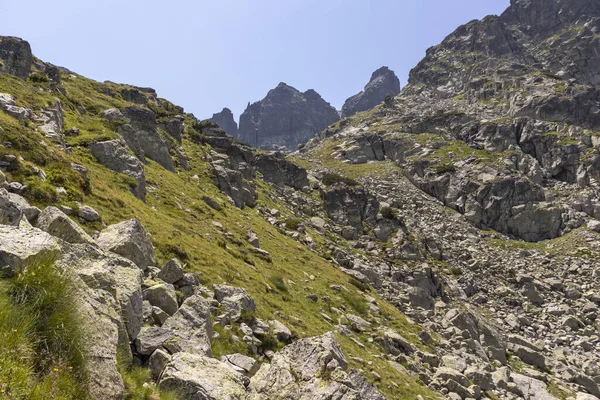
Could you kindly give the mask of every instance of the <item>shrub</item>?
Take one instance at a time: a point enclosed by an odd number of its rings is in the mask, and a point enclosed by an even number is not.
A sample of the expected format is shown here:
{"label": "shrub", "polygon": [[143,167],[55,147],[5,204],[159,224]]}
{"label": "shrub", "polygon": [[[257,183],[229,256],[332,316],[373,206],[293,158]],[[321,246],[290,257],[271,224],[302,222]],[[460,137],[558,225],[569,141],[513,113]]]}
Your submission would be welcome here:
{"label": "shrub", "polygon": [[298,218],[294,217],[291,217],[287,219],[286,218],[285,225],[286,230],[291,231],[296,231],[299,227],[302,221]]}
{"label": "shrub", "polygon": [[339,183],[343,183],[349,186],[354,186],[358,185],[358,182],[353,179],[342,176],[338,174],[332,173],[328,173],[323,176],[322,181],[324,185],[330,186]]}
{"label": "shrub", "polygon": [[36,72],[29,75],[28,80],[34,83],[38,83],[39,84],[43,83],[47,83],[50,81],[47,75],[46,75],[42,73]]}
{"label": "shrub", "polygon": [[381,209],[381,213],[384,218],[387,219],[393,220],[397,219],[397,215],[396,210],[391,207],[387,206]]}
{"label": "shrub", "polygon": [[268,280],[279,292],[289,293],[289,289],[287,287],[283,278],[279,275],[274,275],[269,277],[268,276]]}
{"label": "shrub", "polygon": [[441,175],[447,173],[451,173],[456,171],[456,168],[453,163],[448,162],[446,163],[441,163],[434,166],[433,169],[434,170],[436,174]]}

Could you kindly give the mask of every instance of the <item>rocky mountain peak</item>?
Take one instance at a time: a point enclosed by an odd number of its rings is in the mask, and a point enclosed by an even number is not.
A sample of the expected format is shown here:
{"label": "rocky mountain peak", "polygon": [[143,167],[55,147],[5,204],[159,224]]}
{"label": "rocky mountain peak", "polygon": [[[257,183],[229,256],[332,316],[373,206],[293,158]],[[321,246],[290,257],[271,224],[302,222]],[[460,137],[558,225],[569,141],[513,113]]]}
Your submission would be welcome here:
{"label": "rocky mountain peak", "polygon": [[373,72],[370,80],[367,84],[362,92],[347,99],[342,108],[342,117],[345,118],[360,112],[368,110],[383,102],[387,96],[396,96],[400,91],[400,81],[392,70],[384,66]]}
{"label": "rocky mountain peak", "polygon": [[7,36],[0,37],[0,72],[4,72],[18,77],[22,79],[26,79],[30,73],[33,62],[33,57],[30,45],[28,42],[20,38]]}
{"label": "rocky mountain peak", "polygon": [[238,126],[234,118],[232,111],[228,108],[224,108],[221,112],[212,114],[214,115],[209,120],[218,124],[220,128],[224,130],[228,135],[235,137],[238,135]]}
{"label": "rocky mountain peak", "polygon": [[269,91],[264,99],[249,105],[240,117],[238,139],[255,147],[283,150],[291,150],[304,143],[331,124],[339,119],[338,112],[315,91],[311,89],[303,93],[281,81],[274,89]]}

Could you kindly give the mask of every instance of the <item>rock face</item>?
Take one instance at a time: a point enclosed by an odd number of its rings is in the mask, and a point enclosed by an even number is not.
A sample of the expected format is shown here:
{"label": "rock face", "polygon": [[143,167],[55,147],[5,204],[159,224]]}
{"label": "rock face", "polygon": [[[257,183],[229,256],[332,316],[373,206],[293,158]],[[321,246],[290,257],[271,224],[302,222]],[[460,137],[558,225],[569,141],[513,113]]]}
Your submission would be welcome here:
{"label": "rock face", "polygon": [[214,122],[229,135],[234,137],[238,137],[238,127],[237,123],[234,119],[232,111],[228,108],[224,108],[220,113],[214,113],[210,121]]}
{"label": "rock face", "polygon": [[299,145],[305,143],[311,138],[339,119],[337,111],[314,90],[309,90],[303,93],[281,82],[276,88],[271,90],[263,100],[249,105],[240,117],[238,139],[254,147],[268,149],[282,149],[293,150]]}
{"label": "rock face", "polygon": [[342,118],[346,118],[360,112],[369,110],[382,102],[389,96],[397,96],[400,92],[400,82],[394,72],[387,67],[382,67],[373,73],[370,80],[365,87],[363,91],[347,99],[342,108]]}
{"label": "rock face", "polygon": [[146,269],[149,266],[154,266],[156,262],[154,252],[154,248],[146,230],[136,218],[110,226],[102,231],[97,239],[98,245],[103,249],[111,251],[124,257],[132,261],[142,269]]}
{"label": "rock face", "polygon": [[30,74],[33,61],[33,57],[30,45],[27,41],[19,38],[2,36],[0,39],[0,71],[14,75],[22,79],[26,79]]}
{"label": "rock face", "polygon": [[111,141],[97,142],[89,145],[89,149],[94,156],[101,164],[114,171],[122,173],[133,178],[135,182],[131,187],[133,194],[141,200],[145,200],[146,190],[146,183],[143,164],[137,158],[131,155],[121,140],[113,140]]}

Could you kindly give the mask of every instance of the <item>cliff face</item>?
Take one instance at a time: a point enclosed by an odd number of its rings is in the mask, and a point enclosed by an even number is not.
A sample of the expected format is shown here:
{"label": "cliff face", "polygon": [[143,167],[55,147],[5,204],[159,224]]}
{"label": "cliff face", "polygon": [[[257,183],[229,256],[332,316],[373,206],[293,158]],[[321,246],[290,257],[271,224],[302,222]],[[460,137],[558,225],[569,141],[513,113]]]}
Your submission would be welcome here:
{"label": "cliff face", "polygon": [[311,138],[339,119],[338,112],[317,93],[313,90],[309,90],[303,93],[281,82],[276,88],[271,90],[264,99],[249,105],[240,117],[238,139],[255,147],[264,148],[294,150],[298,145],[303,144]]}
{"label": "cliff face", "polygon": [[400,92],[400,82],[395,73],[386,67],[382,67],[373,73],[369,81],[363,91],[347,99],[342,108],[342,118],[346,118],[360,112],[369,110],[381,103],[389,96],[397,96]]}
{"label": "cliff face", "polygon": [[221,129],[231,136],[236,137],[238,136],[238,127],[237,123],[234,119],[232,111],[228,108],[224,108],[220,113],[214,113],[210,121],[217,123]]}

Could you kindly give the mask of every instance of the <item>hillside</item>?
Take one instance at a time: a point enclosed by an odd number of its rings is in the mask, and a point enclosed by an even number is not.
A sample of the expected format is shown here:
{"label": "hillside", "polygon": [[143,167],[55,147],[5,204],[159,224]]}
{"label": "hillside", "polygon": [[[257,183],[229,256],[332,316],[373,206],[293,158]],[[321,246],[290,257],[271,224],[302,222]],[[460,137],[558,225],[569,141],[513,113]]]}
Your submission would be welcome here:
{"label": "hillside", "polygon": [[[332,124],[299,151],[287,155],[254,149],[230,137],[213,121],[201,121],[148,88],[92,80],[36,59],[24,39],[0,38],[0,336],[0,396],[18,399],[365,399],[559,399],[592,400],[600,398],[600,292],[599,151],[600,7],[595,0],[514,0],[503,14],[467,23],[427,52],[398,96]],[[281,91],[296,96],[304,94],[280,85]]]}

